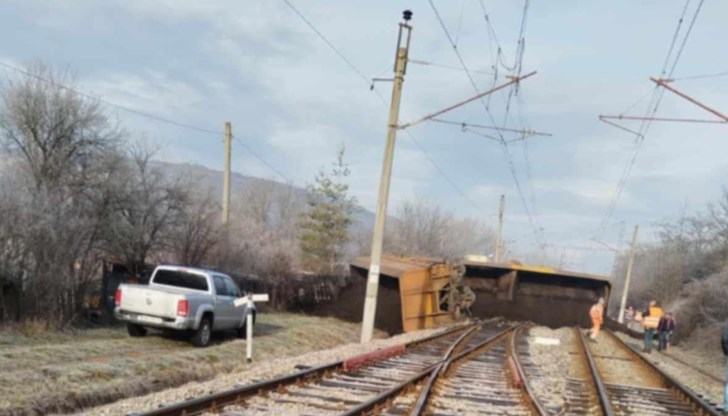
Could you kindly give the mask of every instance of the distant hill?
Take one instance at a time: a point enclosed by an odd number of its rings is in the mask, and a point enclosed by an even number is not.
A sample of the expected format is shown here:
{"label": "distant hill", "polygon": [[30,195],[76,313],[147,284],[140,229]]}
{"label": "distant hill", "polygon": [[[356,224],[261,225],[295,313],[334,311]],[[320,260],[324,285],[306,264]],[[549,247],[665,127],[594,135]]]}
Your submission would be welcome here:
{"label": "distant hill", "polygon": [[[154,161],[153,165],[169,175],[182,175],[199,183],[203,189],[209,189],[215,195],[222,197],[224,176],[223,172],[192,163],[181,163]],[[273,189],[288,190],[290,186],[295,199],[303,205],[306,200],[306,191],[303,187],[292,186],[278,181],[240,174],[233,172],[231,176],[231,195],[233,199],[249,187],[259,185],[271,186]],[[351,228],[352,232],[358,231],[371,230],[374,224],[375,214],[358,205],[357,205],[353,223]]]}

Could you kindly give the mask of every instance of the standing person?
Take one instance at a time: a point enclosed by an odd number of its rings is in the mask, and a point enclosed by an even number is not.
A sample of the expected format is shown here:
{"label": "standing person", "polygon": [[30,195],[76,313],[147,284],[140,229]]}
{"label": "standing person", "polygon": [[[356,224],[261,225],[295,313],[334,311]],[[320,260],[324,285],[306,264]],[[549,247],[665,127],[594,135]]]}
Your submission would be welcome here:
{"label": "standing person", "polygon": [[724,414],[728,415],[728,326],[726,326],[723,332],[721,342],[722,349],[727,362],[726,369],[726,383],[724,389],[724,399],[723,410]]}
{"label": "standing person", "polygon": [[670,336],[674,330],[675,322],[672,318],[671,313],[668,312],[660,319],[657,330],[659,343],[658,344],[658,351],[666,351],[669,341]]}
{"label": "standing person", "polygon": [[653,337],[663,315],[663,310],[658,306],[656,300],[651,300],[647,309],[643,314],[644,338],[644,348],[642,352],[651,353],[653,342]]}
{"label": "standing person", "polygon": [[670,312],[668,315],[670,323],[669,324],[669,328],[667,335],[667,340],[666,349],[668,348],[667,347],[671,346],[671,340],[673,335],[676,328],[676,320],[673,314]]}
{"label": "standing person", "polygon": [[604,306],[605,301],[604,298],[599,298],[598,302],[591,307],[590,312],[590,316],[592,321],[592,325],[590,339],[595,342],[601,326],[603,322]]}
{"label": "standing person", "polygon": [[624,315],[624,324],[628,329],[632,329],[633,323],[635,319],[635,312],[632,306],[631,305],[626,308]]}

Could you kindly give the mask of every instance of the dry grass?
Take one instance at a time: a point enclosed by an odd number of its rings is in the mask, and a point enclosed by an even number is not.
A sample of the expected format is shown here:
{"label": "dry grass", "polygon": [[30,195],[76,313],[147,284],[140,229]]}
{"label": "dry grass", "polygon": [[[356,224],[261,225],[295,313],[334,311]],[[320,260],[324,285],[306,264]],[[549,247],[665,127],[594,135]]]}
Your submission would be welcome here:
{"label": "dry grass", "polygon": [[[94,406],[183,384],[190,381],[206,380],[220,373],[244,371],[248,366],[245,362],[245,341],[236,339],[232,333],[216,337],[214,346],[203,349],[195,349],[185,339],[153,333],[144,338],[129,338],[124,329],[105,329],[63,333],[23,334],[13,330],[0,332],[0,415],[29,415],[72,411],[81,407]],[[265,360],[323,349],[358,340],[359,326],[330,318],[310,317],[292,314],[260,314],[256,328],[255,361]]]}

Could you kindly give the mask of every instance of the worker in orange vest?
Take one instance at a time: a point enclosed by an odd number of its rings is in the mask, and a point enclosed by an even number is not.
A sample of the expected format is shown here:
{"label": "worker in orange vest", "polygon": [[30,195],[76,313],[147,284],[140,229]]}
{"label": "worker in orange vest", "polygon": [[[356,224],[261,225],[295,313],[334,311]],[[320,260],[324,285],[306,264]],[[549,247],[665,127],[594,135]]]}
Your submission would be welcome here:
{"label": "worker in orange vest", "polygon": [[658,306],[656,300],[651,300],[647,309],[643,314],[644,340],[644,348],[642,352],[651,353],[653,343],[653,339],[655,332],[664,313],[661,307]]}
{"label": "worker in orange vest", "polygon": [[605,301],[604,298],[599,298],[598,302],[591,307],[590,311],[590,315],[592,322],[591,334],[590,337],[593,342],[595,342],[601,326],[603,322],[604,309],[604,305]]}

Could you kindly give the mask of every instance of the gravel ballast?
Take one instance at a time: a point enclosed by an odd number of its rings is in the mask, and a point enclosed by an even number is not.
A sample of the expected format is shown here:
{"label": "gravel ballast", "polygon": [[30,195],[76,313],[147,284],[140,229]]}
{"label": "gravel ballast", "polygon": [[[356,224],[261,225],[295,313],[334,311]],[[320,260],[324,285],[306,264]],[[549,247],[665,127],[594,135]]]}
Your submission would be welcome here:
{"label": "gravel ballast", "polygon": [[179,387],[120,401],[107,405],[90,409],[75,414],[80,415],[121,415],[153,409],[165,405],[229,389],[235,387],[295,372],[296,365],[316,366],[334,362],[379,349],[414,341],[440,332],[445,330],[445,328],[418,331],[383,339],[378,339],[366,344],[352,343],[329,349],[313,352],[292,357],[286,357],[264,362],[255,362],[245,371],[220,375],[211,380],[203,382],[192,382]]}
{"label": "gravel ballast", "polygon": [[[696,366],[702,370],[707,372],[715,377],[716,372],[714,368],[704,368],[699,365],[700,360],[688,352],[671,346],[667,354],[654,350],[649,354],[641,354],[645,357],[659,368],[669,375],[685,385],[696,393],[701,395],[707,398],[714,403],[723,403],[724,384],[715,380],[696,370]],[[641,342],[621,333],[617,333],[619,337],[630,345],[637,348],[641,348]],[[670,355],[676,355],[682,360],[692,365],[686,365],[675,360],[671,359]]]}

